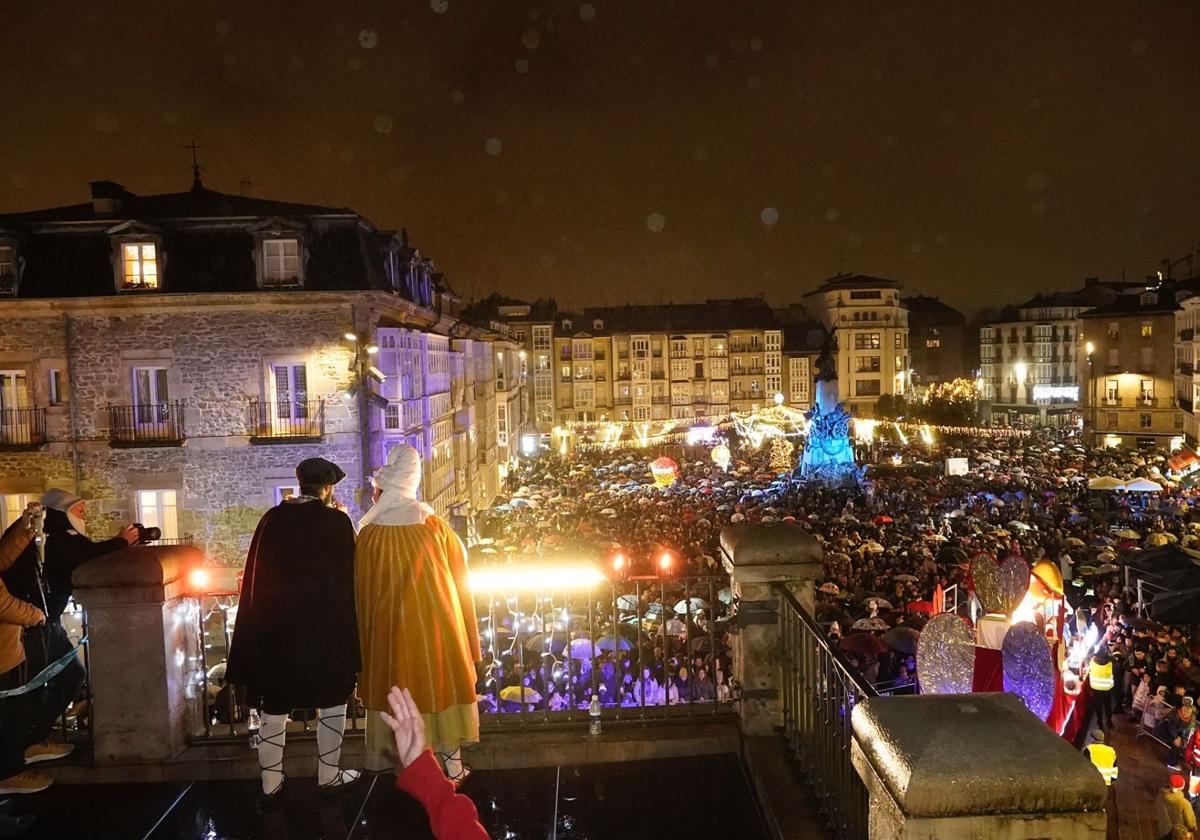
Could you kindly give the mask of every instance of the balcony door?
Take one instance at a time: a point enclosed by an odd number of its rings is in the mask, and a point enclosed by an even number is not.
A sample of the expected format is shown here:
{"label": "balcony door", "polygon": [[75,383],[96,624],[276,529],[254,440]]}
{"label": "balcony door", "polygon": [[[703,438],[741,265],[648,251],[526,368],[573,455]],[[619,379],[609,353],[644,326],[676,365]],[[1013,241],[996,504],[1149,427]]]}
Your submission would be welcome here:
{"label": "balcony door", "polygon": [[32,428],[32,413],[30,409],[26,372],[21,370],[0,370],[0,444],[28,442],[31,438]]}
{"label": "balcony door", "polygon": [[150,429],[164,426],[169,419],[169,393],[167,381],[167,369],[163,367],[135,367],[132,372],[133,384],[134,422],[139,429]]}
{"label": "balcony door", "polygon": [[295,434],[300,427],[306,426],[309,416],[309,400],[306,364],[297,362],[283,362],[272,364],[269,369],[270,418],[273,434]]}

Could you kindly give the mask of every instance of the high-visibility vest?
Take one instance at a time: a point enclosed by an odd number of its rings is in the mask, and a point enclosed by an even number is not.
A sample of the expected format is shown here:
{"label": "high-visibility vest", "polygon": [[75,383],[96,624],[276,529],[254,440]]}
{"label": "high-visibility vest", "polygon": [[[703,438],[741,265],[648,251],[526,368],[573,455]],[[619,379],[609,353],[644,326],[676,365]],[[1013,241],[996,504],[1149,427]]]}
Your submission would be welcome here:
{"label": "high-visibility vest", "polygon": [[1093,743],[1087,746],[1086,750],[1093,765],[1098,769],[1105,781],[1106,785],[1111,786],[1118,774],[1118,769],[1115,765],[1116,759],[1116,752],[1114,748],[1102,743]]}
{"label": "high-visibility vest", "polygon": [[1111,661],[1102,665],[1094,659],[1090,662],[1089,677],[1089,683],[1092,689],[1096,691],[1108,691],[1112,689],[1114,685],[1113,672],[1113,665]]}

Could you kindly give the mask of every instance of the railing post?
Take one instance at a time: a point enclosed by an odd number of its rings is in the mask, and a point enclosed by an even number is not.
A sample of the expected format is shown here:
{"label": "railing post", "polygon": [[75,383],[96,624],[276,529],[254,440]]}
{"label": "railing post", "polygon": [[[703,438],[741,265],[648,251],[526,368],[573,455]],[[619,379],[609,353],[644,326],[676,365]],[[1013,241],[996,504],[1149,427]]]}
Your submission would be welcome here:
{"label": "railing post", "polygon": [[811,614],[815,606],[815,581],[822,573],[822,549],[810,532],[790,523],[774,523],[727,526],[721,535],[723,561],[731,576],[731,588],[737,604],[737,632],[733,639],[733,675],[742,689],[740,706],[743,730],[747,735],[767,735],[783,724],[784,652],[778,598],[773,586],[784,585]]}
{"label": "railing post", "polygon": [[852,714],[853,738],[850,757],[869,794],[868,840],[955,840],[973,838],[1103,840],[1106,832],[1107,787],[1088,760],[1031,713],[1013,693],[986,694],[873,697],[856,704]]}
{"label": "railing post", "polygon": [[187,735],[200,730],[202,704],[197,703],[201,682],[197,670],[201,665],[197,627],[199,602],[184,591],[187,572],[204,561],[200,550],[190,545],[132,547],[111,553],[87,562],[74,572],[75,598],[87,609],[95,758],[99,763],[172,760],[184,749]]}

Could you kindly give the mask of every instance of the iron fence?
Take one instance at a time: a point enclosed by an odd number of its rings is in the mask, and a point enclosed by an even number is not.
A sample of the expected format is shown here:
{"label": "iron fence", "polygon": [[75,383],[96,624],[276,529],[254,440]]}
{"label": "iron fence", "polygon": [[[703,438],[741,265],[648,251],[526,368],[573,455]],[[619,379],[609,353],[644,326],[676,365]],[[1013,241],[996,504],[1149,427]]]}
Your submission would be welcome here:
{"label": "iron fence", "polygon": [[325,401],[320,400],[263,401],[251,400],[248,406],[248,426],[252,440],[259,442],[265,441],[305,439],[318,440],[325,435]]}
{"label": "iron fence", "polygon": [[180,445],[186,438],[184,426],[184,403],[177,401],[151,404],[111,405],[107,406],[111,445],[116,446]]}
{"label": "iron fence", "polygon": [[93,695],[90,680],[90,648],[87,640],[88,630],[87,614],[83,607],[72,598],[62,616],[61,621],[70,641],[80,649],[78,655],[85,671],[85,678],[78,694],[60,716],[57,724],[64,742],[80,745],[92,744]]}
{"label": "iron fence", "polygon": [[878,692],[858,672],[837,647],[831,645],[814,620],[790,592],[781,587],[779,591],[784,663],[784,713],[785,733],[790,753],[799,763],[816,794],[822,814],[837,838],[857,839],[868,837],[868,791],[851,764],[850,749],[852,738],[851,714],[856,703],[862,699],[877,696]]}
{"label": "iron fence", "polygon": [[0,409],[0,447],[37,447],[47,442],[46,431],[46,408],[26,408],[24,409]]}
{"label": "iron fence", "polygon": [[710,716],[732,712],[737,690],[728,677],[732,673],[728,635],[730,595],[726,578],[714,576],[648,577],[605,582],[583,591],[545,589],[531,592],[475,592],[483,659],[477,687],[485,729],[587,721],[591,696],[599,698],[603,720],[640,720],[682,716]]}

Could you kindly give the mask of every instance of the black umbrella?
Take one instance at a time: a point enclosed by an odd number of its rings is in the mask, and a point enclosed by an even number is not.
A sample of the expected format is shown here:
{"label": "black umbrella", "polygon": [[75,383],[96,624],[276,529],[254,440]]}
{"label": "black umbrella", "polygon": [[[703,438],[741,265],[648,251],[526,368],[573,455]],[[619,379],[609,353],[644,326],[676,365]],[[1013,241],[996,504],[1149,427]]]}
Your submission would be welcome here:
{"label": "black umbrella", "polygon": [[1168,623],[1182,623],[1195,624],[1200,623],[1200,588],[1193,588],[1182,592],[1162,593],[1156,596],[1150,604],[1151,615],[1155,620]]}

